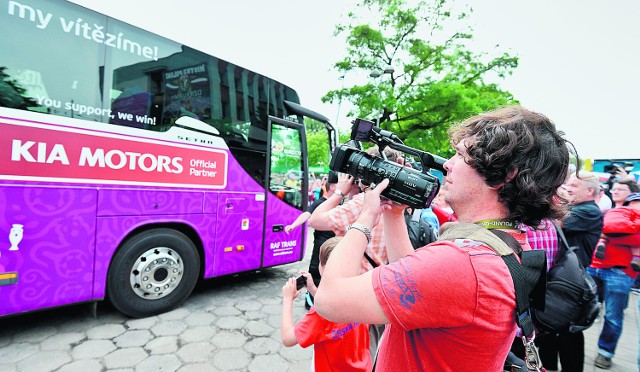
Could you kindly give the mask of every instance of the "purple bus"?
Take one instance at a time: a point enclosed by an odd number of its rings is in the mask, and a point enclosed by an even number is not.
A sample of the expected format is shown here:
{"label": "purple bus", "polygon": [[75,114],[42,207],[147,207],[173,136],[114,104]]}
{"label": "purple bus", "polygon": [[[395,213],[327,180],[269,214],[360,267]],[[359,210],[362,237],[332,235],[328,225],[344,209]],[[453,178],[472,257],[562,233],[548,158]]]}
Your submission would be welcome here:
{"label": "purple bus", "polygon": [[305,229],[286,235],[282,229],[307,207],[308,171],[304,115],[325,123],[331,150],[335,149],[335,132],[325,117],[300,106],[297,92],[277,81],[77,5],[58,0],[0,0],[0,35],[0,56],[0,317],[70,304],[109,299],[119,311],[137,318],[163,312],[180,305],[190,294],[198,280],[254,270],[299,261],[304,257]]}

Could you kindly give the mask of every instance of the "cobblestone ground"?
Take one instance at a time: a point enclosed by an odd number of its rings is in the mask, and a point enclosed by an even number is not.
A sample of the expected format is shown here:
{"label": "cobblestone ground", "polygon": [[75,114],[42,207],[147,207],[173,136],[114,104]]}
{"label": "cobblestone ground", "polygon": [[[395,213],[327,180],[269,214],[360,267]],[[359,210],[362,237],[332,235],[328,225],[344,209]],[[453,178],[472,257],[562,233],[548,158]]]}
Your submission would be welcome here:
{"label": "cobblestone ground", "polygon": [[[296,276],[298,269],[308,267],[310,245],[304,261],[255,273],[203,282],[181,308],[161,315],[142,319],[128,318],[111,307],[107,302],[99,303],[96,318],[92,316],[91,306],[85,304],[8,318],[0,319],[0,372],[32,372],[49,371],[72,372],[140,372],[173,371],[186,372],[217,371],[248,371],[307,372],[311,370],[312,348],[303,349],[298,346],[283,348],[280,338],[281,288],[287,277]],[[637,371],[639,316],[637,294],[632,294],[625,315],[625,322],[611,371]],[[597,352],[597,339],[603,324],[601,320],[585,332],[585,371],[604,371],[592,365]],[[294,320],[300,319],[305,312],[302,295],[294,303]]]}
{"label": "cobblestone ground", "polygon": [[[91,305],[79,305],[8,318],[0,319],[0,372],[30,372],[51,371],[70,372],[129,371],[142,372],[173,371],[185,372],[216,371],[309,371],[312,359],[312,348],[303,349],[298,346],[287,348],[282,346],[280,338],[281,289],[288,277],[295,276],[300,268],[307,268],[310,250],[304,261],[256,273],[206,281],[200,285],[182,307],[167,313],[143,319],[132,319],[120,313],[106,302],[98,303],[97,318],[92,317]],[[294,304],[294,319],[300,319],[306,311],[301,294]]]}

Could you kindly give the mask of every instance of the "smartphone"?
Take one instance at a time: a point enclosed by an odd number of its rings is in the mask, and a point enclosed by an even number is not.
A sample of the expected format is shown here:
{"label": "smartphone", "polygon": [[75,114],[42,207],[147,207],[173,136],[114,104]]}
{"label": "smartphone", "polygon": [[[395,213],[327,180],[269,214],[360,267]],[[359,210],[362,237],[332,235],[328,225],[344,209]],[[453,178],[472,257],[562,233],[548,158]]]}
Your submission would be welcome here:
{"label": "smartphone", "polygon": [[306,285],[307,280],[305,276],[301,275],[296,280],[296,289],[299,290]]}

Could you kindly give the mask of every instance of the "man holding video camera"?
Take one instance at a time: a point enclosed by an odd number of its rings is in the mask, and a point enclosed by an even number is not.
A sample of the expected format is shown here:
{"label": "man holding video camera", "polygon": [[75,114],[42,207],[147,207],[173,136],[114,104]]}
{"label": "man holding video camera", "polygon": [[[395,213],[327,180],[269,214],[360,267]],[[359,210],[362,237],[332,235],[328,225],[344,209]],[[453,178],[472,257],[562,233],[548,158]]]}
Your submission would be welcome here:
{"label": "man holding video camera", "polygon": [[[436,242],[414,251],[409,240],[403,214],[404,206],[379,198],[390,182],[386,179],[365,194],[362,212],[337,246],[327,264],[316,298],[317,313],[330,320],[388,324],[377,359],[377,370],[480,370],[493,371],[502,370],[504,361],[515,335],[515,291],[509,270],[502,259],[486,243],[465,239]],[[523,233],[515,229],[518,222],[537,227],[544,218],[562,219],[565,213],[564,204],[554,202],[558,189],[566,178],[569,155],[568,143],[547,117],[515,106],[475,116],[451,128],[450,135],[457,153],[445,163],[447,199],[460,221],[505,230],[526,247],[526,239]],[[381,221],[384,227],[384,236],[390,263],[363,274],[359,273],[359,263],[370,236],[370,230]]]}

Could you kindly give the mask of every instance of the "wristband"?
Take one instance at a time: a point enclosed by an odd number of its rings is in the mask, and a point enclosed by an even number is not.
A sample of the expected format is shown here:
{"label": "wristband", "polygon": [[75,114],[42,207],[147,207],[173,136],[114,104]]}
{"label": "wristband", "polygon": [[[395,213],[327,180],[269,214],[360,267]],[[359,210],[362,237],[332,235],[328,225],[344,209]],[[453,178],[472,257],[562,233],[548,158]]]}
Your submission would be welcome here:
{"label": "wristband", "polygon": [[344,197],[345,196],[343,192],[339,189],[336,189],[334,192],[334,194],[336,194],[340,196],[340,197]]}
{"label": "wristband", "polygon": [[353,224],[352,224],[347,227],[347,231],[353,229],[357,230],[361,232],[366,236],[368,244],[371,240],[371,232],[369,228],[362,224],[355,223]]}

